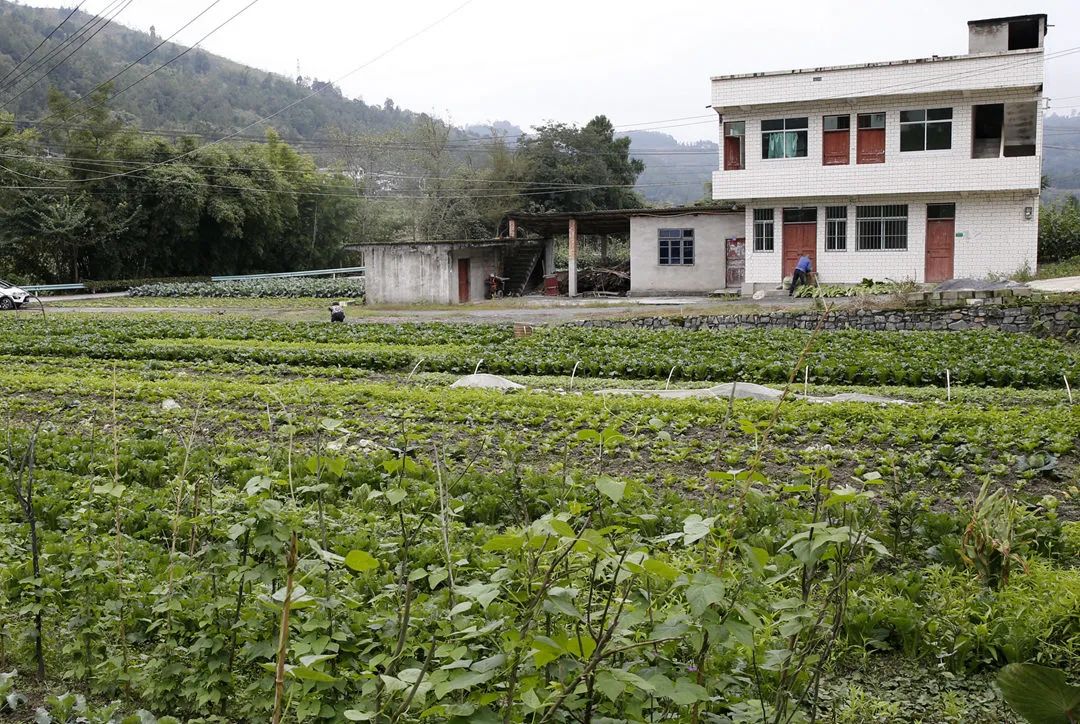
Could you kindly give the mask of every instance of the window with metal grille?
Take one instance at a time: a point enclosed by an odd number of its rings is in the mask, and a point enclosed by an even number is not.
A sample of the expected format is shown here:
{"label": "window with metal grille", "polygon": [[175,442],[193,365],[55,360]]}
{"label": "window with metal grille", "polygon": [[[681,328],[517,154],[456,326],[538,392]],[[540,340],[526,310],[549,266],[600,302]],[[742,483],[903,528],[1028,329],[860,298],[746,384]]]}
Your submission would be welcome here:
{"label": "window with metal grille", "polygon": [[808,117],[767,120],[761,121],[762,139],[762,159],[768,159],[806,157],[808,145]]}
{"label": "window with metal grille", "polygon": [[951,148],[952,117],[954,113],[950,107],[933,109],[900,111],[900,150],[904,151],[942,150]]}
{"label": "window with metal grille", "polygon": [[826,208],[826,251],[846,251],[847,245],[847,222],[848,212],[846,206],[831,206]]}
{"label": "window with metal grille", "polygon": [[694,229],[665,229],[658,229],[658,261],[660,265],[694,265]]}
{"label": "window with metal grille", "polygon": [[772,252],[774,249],[774,211],[771,207],[767,209],[754,209],[754,252]]}
{"label": "window with metal grille", "polygon": [[907,250],[908,205],[874,205],[857,207],[857,250]]}

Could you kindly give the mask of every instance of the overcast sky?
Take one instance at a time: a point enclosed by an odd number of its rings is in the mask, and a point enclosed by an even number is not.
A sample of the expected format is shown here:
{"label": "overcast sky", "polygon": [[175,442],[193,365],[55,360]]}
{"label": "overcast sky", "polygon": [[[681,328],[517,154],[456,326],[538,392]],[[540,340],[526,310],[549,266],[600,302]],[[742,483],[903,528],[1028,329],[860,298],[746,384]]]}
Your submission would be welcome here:
{"label": "overcast sky", "polygon": [[[461,10],[340,83],[345,94],[376,104],[390,97],[401,107],[434,113],[459,125],[507,120],[526,128],[552,119],[580,124],[599,113],[607,114],[618,126],[705,115],[711,75],[966,53],[968,20],[1045,11],[1052,26],[1045,42],[1048,54],[1080,46],[1080,3],[1075,0],[905,0],[793,1],[747,3],[689,0],[547,0],[541,3],[517,3],[504,0],[471,0]],[[333,81],[459,7],[463,0],[261,0],[201,45],[207,50],[259,68],[294,76],[298,59],[303,75]],[[167,37],[209,4],[211,0],[134,0],[117,21]],[[1046,61],[1046,93],[1060,113],[1080,113],[1080,52]],[[176,39],[190,45],[251,0],[220,0],[213,10]],[[683,140],[716,139],[716,122],[691,120],[655,125]],[[22,4],[71,7],[73,0],[30,0]],[[108,6],[108,0],[88,0],[82,9],[93,12]]]}

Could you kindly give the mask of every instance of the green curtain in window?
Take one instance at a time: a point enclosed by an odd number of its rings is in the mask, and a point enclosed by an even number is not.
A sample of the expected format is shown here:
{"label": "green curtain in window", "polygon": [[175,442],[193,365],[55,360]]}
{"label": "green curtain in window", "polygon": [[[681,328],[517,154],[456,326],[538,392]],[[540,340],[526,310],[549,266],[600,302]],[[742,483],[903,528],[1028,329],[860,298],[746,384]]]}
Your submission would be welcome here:
{"label": "green curtain in window", "polygon": [[788,132],[784,134],[786,150],[785,157],[792,158],[797,156],[798,134],[797,132]]}
{"label": "green curtain in window", "polygon": [[768,141],[768,158],[784,158],[785,154],[784,150],[785,146],[785,136],[788,134],[780,133],[770,133]]}

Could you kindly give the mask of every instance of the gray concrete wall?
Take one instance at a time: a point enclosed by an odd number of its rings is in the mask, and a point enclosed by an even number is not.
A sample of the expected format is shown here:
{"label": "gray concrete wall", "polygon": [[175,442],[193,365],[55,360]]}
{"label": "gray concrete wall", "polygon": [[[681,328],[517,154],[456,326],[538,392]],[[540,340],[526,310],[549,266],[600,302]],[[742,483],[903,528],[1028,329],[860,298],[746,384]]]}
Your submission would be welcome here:
{"label": "gray concrete wall", "polygon": [[[421,303],[446,304],[456,300],[456,269],[451,266],[450,249],[448,245],[418,243],[413,245],[372,245],[363,248],[366,268],[365,278],[367,302],[378,304],[402,304]],[[450,286],[448,280],[452,275],[454,279],[454,298],[450,294]]]}
{"label": "gray concrete wall", "polygon": [[470,301],[479,301],[485,298],[487,276],[498,271],[502,252],[498,247],[461,247],[448,243],[416,243],[417,244],[370,245],[362,248],[366,266],[365,282],[367,302],[375,304],[450,304],[458,302],[458,260],[470,259]]}
{"label": "gray concrete wall", "polygon": [[[631,218],[631,295],[678,294],[694,294],[706,293],[726,287],[726,260],[725,239],[744,235],[743,212],[732,212],[723,214],[691,214],[661,217],[636,216]],[[693,228],[695,232],[695,261],[694,265],[662,266],[658,260],[658,232],[660,228]]]}
{"label": "gray concrete wall", "polygon": [[1008,22],[998,22],[990,24],[969,25],[969,53],[1001,52],[1008,50]]}

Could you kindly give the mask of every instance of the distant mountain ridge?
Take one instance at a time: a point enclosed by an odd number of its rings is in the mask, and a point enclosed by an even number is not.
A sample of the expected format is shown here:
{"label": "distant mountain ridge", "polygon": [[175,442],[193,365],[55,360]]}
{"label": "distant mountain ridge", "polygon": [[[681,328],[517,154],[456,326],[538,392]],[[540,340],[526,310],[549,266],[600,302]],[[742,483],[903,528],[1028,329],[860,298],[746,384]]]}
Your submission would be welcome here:
{"label": "distant mountain ridge", "polygon": [[[295,79],[255,69],[198,48],[117,97],[110,103],[124,118],[147,130],[175,129],[212,135],[233,132],[310,94],[313,88],[325,87],[323,92],[274,118],[270,124],[287,140],[314,140],[334,127],[343,131],[383,131],[408,126],[418,115],[397,107],[390,99],[379,106],[344,97],[339,89],[316,79]],[[36,85],[30,84],[68,53],[66,49],[27,77],[12,84],[12,80],[74,34],[94,16],[78,10],[48,42],[0,86],[0,103],[8,103],[4,110],[15,113],[18,122],[25,123],[48,116],[47,95],[50,84],[69,95],[83,95],[154,47],[161,40],[113,22]],[[0,78],[4,77],[70,13],[70,9],[34,8],[0,0]],[[115,80],[114,88],[124,87],[180,53],[186,47],[169,42]],[[261,138],[262,128],[253,128],[248,134]]]}

